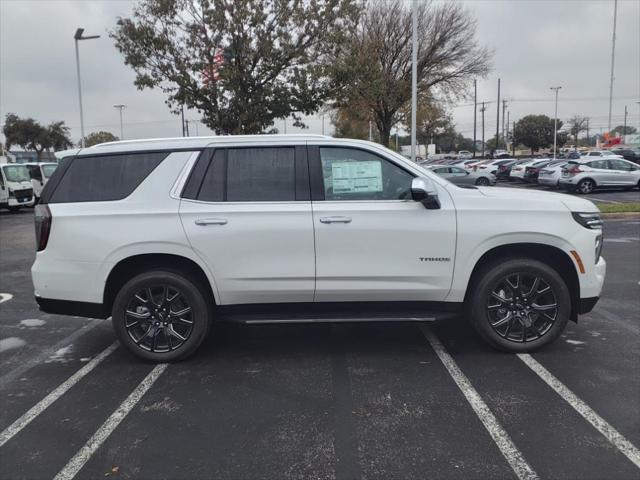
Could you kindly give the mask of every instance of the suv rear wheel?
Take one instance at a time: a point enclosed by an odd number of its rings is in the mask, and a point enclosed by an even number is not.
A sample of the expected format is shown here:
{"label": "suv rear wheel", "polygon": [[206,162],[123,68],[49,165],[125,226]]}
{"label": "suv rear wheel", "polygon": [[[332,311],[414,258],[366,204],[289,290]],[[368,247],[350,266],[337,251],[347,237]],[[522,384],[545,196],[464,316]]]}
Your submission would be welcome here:
{"label": "suv rear wheel", "polygon": [[576,188],[578,193],[584,194],[588,194],[592,192],[595,188],[595,186],[596,186],[594,181],[590,179],[585,179],[581,181],[580,181],[577,186]]}
{"label": "suv rear wheel", "polygon": [[514,352],[526,352],[538,349],[554,341],[564,329],[568,321],[571,309],[570,293],[567,286],[558,272],[546,264],[533,259],[519,258],[491,265],[482,272],[479,280],[476,284],[468,305],[468,310],[472,325],[483,339],[497,349]]}
{"label": "suv rear wheel", "polygon": [[197,282],[177,272],[156,270],[137,275],[125,284],[118,293],[113,304],[112,315],[113,326],[119,340],[130,352],[143,359],[159,362],[166,362],[184,358],[192,354],[200,345],[206,336],[210,320],[210,309],[205,296]]}

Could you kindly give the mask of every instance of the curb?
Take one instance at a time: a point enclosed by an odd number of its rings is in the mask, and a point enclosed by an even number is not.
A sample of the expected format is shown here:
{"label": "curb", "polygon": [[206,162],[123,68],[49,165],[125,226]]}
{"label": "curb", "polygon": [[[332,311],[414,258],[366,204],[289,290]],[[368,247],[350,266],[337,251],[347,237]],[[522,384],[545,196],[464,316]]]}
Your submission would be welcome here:
{"label": "curb", "polygon": [[640,212],[618,212],[614,213],[601,213],[601,217],[605,219],[640,219]]}

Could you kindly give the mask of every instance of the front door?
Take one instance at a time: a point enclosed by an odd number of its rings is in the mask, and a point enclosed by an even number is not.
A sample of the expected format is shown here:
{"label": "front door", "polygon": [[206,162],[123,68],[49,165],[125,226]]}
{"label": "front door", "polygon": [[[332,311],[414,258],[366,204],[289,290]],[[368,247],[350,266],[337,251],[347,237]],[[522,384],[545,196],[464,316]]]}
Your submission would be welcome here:
{"label": "front door", "polygon": [[202,178],[199,182],[189,179],[180,207],[180,216],[188,238],[195,252],[205,261],[213,275],[222,304],[270,303],[277,302],[312,302],[315,280],[314,240],[305,146],[287,147],[228,148],[216,150],[209,158],[203,157],[193,169],[192,177],[198,176]]}
{"label": "front door", "polygon": [[454,206],[443,189],[442,209],[429,211],[420,203],[412,200],[410,188],[414,174],[393,161],[369,150],[356,148],[310,146],[309,150],[313,201],[312,205],[316,244],[316,301],[443,301],[449,291],[453,272],[456,236],[456,224]]}

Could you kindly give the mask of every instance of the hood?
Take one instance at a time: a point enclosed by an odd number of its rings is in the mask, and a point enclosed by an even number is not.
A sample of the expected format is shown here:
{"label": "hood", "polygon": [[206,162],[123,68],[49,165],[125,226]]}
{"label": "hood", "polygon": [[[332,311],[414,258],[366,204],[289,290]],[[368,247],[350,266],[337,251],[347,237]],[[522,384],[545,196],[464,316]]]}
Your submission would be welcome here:
{"label": "hood", "polygon": [[21,189],[32,188],[32,185],[30,181],[22,181],[18,182],[12,181],[7,181],[7,186],[8,186],[14,189]]}
{"label": "hood", "polygon": [[551,204],[555,203],[563,205],[571,212],[599,212],[598,207],[591,201],[573,195],[516,188],[490,187],[481,187],[477,189],[486,197],[497,198],[512,202],[526,202],[530,203],[539,201],[542,204]]}

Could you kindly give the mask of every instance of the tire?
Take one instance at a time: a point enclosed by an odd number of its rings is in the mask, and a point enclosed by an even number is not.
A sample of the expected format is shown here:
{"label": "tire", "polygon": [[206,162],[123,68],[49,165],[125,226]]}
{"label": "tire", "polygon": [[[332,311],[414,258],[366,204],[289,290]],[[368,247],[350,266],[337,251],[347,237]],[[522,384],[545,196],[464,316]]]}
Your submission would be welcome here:
{"label": "tire", "polygon": [[[555,341],[565,328],[571,312],[571,299],[568,287],[557,271],[546,264],[536,260],[525,258],[513,258],[497,263],[490,264],[482,270],[477,278],[467,304],[468,317],[479,336],[496,349],[517,353],[535,351]],[[534,297],[532,292],[535,287],[538,294]]]}
{"label": "tire", "polygon": [[[185,358],[194,353],[206,337],[211,320],[211,308],[203,287],[198,282],[179,272],[159,270],[153,270],[135,276],[122,287],[115,298],[112,311],[112,324],[120,343],[133,354],[145,360],[156,362],[169,362]],[[182,313],[179,315],[171,315],[171,313]]]}
{"label": "tire", "polygon": [[576,188],[576,192],[582,194],[587,194],[592,193],[595,189],[596,185],[594,181],[590,179],[583,179],[577,184]]}
{"label": "tire", "polygon": [[489,186],[490,184],[490,182],[488,178],[484,177],[481,177],[476,180],[475,185],[480,186]]}

